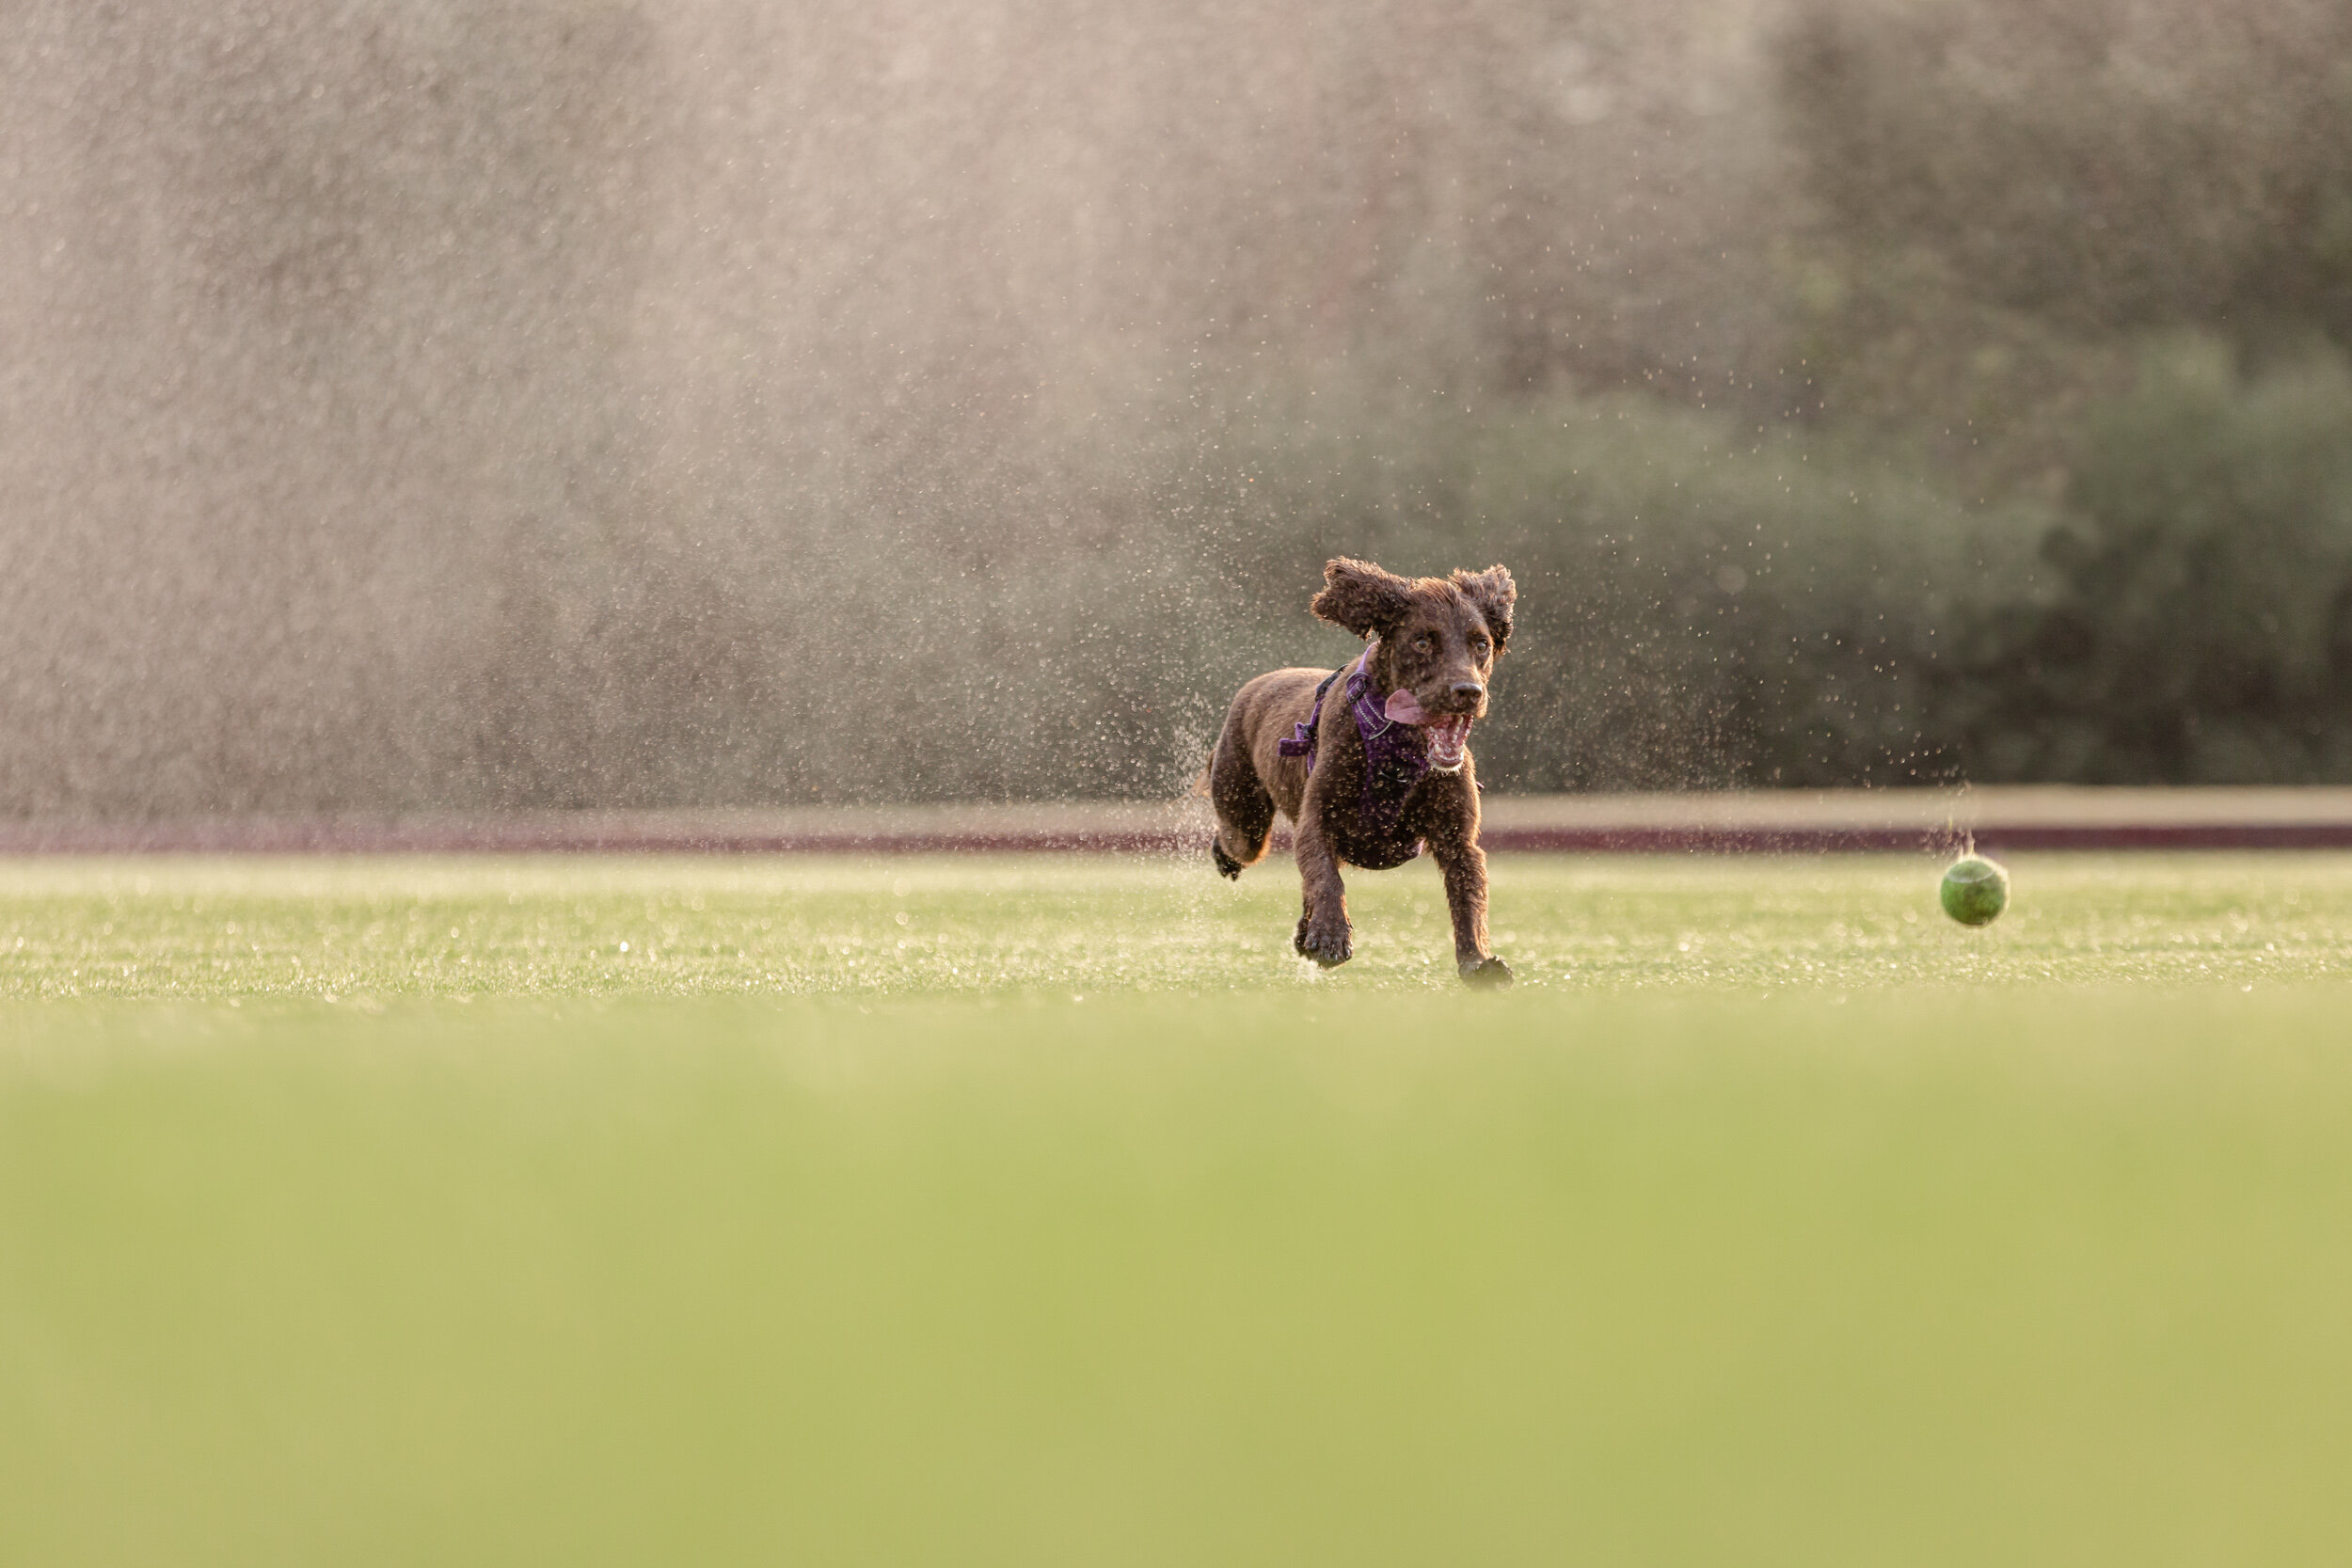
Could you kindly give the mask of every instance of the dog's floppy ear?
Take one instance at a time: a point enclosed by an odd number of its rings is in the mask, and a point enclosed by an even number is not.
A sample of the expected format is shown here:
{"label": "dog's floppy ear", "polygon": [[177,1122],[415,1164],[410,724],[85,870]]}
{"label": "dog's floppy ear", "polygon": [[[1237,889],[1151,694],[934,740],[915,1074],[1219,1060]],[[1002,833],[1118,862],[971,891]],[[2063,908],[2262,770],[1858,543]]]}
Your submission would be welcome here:
{"label": "dog's floppy ear", "polygon": [[1318,617],[1361,636],[1376,635],[1399,622],[1408,607],[1410,589],[1407,581],[1371,563],[1348,558],[1329,560],[1325,569],[1326,586],[1311,602],[1311,610]]}
{"label": "dog's floppy ear", "polygon": [[1487,623],[1499,653],[1507,643],[1512,630],[1512,616],[1517,597],[1516,584],[1508,569],[1498,563],[1478,574],[1457,569],[1451,575],[1451,581],[1481,612]]}

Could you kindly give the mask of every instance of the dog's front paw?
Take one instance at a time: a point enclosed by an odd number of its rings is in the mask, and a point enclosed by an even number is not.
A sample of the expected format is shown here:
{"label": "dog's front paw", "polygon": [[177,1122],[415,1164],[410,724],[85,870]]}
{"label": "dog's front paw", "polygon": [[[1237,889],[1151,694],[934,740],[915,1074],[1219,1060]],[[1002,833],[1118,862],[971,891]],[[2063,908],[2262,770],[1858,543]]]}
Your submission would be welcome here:
{"label": "dog's front paw", "polygon": [[1459,972],[1463,980],[1470,985],[1484,989],[1504,989],[1513,983],[1513,973],[1500,957],[1488,956],[1483,958],[1467,958],[1460,961]]}
{"label": "dog's front paw", "polygon": [[1316,922],[1311,917],[1302,917],[1295,936],[1294,945],[1299,955],[1327,968],[1346,962],[1352,955],[1351,931],[1343,921],[1333,926]]}
{"label": "dog's front paw", "polygon": [[1214,864],[1219,874],[1229,879],[1238,880],[1244,867],[1224,849],[1221,843],[1213,839],[1211,846],[1211,852]]}

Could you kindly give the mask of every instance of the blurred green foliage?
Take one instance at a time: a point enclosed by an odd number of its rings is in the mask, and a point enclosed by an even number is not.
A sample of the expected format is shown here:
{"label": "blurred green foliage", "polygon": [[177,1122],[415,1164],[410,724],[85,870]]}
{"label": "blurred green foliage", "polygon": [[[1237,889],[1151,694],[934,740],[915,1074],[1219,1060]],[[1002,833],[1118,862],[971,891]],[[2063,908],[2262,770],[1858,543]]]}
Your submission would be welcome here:
{"label": "blurred green foliage", "polygon": [[2212,8],[2177,1],[2081,0],[2059,6],[2042,0],[1806,0],[1778,39],[1779,96],[1823,232],[1865,264],[1933,260],[1960,293],[2089,336],[2149,326],[2206,325],[2241,333],[2317,325],[2342,341],[2352,332],[2352,12],[2337,5]]}
{"label": "blurred green foliage", "polygon": [[1923,459],[1900,464],[1831,422],[1789,430],[1632,395],[1517,399],[1473,415],[1437,407],[1342,418],[1339,437],[1261,420],[1295,443],[1257,461],[1264,491],[1241,580],[1272,586],[1248,611],[1282,625],[1326,552],[1375,553],[1401,571],[1505,561],[1522,582],[1523,615],[1478,752],[1486,777],[1527,789],[1881,784],[1943,780],[2208,784],[2352,780],[2352,365],[2323,339],[2245,372],[2236,347],[2208,333],[2144,337],[2133,385],[2089,401],[2066,437],[2060,493],[1964,503],[1953,473]]}
{"label": "blurred green foliage", "polygon": [[2197,8],[1819,1],[1796,8],[1772,44],[1780,120],[1808,203],[1777,237],[1772,260],[1796,389],[1777,419],[1735,391],[1711,410],[1650,393],[1545,393],[1339,418],[1342,440],[1297,418],[1257,431],[1302,471],[1260,534],[1302,542],[1264,562],[1301,578],[1320,550],[1385,548],[1412,570],[1505,559],[1527,588],[1526,628],[1479,752],[1488,777],[1523,788],[1883,784],[1926,779],[2107,783],[2289,783],[2352,780],[2352,10],[2257,7],[2225,16]]}
{"label": "blurred green foliage", "polygon": [[[1254,462],[1263,512],[1245,532],[1256,552],[1232,575],[1269,587],[1248,611],[1283,624],[1327,552],[1372,554],[1403,572],[1506,562],[1521,583],[1521,606],[1492,717],[1476,736],[1483,775],[1515,788],[1561,789],[1899,782],[1944,775],[1956,766],[1927,728],[1952,633],[2033,593],[2048,509],[2027,504],[1977,508],[1828,433],[1788,429],[1642,397],[1555,395],[1511,400],[1472,413],[1438,406],[1345,411],[1331,436],[1312,432]],[[1299,425],[1259,420],[1233,441],[1292,434]]]}
{"label": "blurred green foliage", "polygon": [[2332,350],[2246,379],[2222,343],[2198,338],[2151,347],[2137,388],[2091,411],[2067,493],[2069,515],[2043,542],[2054,590],[2042,604],[2010,608],[1980,624],[1958,673],[1949,711],[1965,725],[1963,748],[1981,778],[2057,778],[2096,783],[2306,782],[2352,778],[2352,369]]}

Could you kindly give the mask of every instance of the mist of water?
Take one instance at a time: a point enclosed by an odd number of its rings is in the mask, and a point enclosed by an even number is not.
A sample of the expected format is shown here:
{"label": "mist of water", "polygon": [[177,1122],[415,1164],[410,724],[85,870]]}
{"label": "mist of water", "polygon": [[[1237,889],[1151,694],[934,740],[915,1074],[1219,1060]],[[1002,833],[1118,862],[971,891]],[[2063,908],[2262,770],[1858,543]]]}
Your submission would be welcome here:
{"label": "mist of water", "polygon": [[[1324,553],[1381,551],[1400,570],[1479,564],[1518,546],[1539,628],[1550,549],[1638,533],[1640,505],[1529,501],[1517,524],[1397,448],[1447,422],[1628,394],[1708,420],[1683,445],[1703,455],[1879,406],[1854,373],[1833,384],[1822,357],[1869,274],[1820,234],[1872,179],[1909,191],[1912,166],[1831,134],[1867,128],[1876,75],[1933,46],[1931,74],[2036,102],[2085,27],[2112,90],[2150,102],[2150,148],[2211,87],[2260,78],[2335,22],[2282,5],[2165,43],[2181,6],[2107,9],[2052,42],[2053,8],[2016,58],[1954,8],[1796,7],[1749,0],[1161,5],[947,0],[896,5],[407,0],[369,7],[52,3],[8,7],[0,31],[0,810],[10,814],[456,808],[1164,792],[1179,788],[1233,681],[1267,664],[1339,655],[1302,611]],[[2191,320],[2272,193],[2225,200],[2229,180],[2292,164],[2293,126],[2250,108],[2206,143],[2187,277],[2150,274],[2118,309]],[[1718,555],[1762,526],[1726,514],[1678,574],[1587,638],[1640,639],[1733,576]],[[1558,757],[1598,746],[1562,699],[1527,707],[1503,750],[1534,778],[1593,783]],[[1645,767],[1696,778],[1736,774],[1703,740],[1745,699],[1706,700]],[[1931,240],[2003,159],[1997,149],[1888,220]],[[2002,273],[1994,314],[2065,287]],[[2151,254],[2117,209],[2122,279]],[[2041,234],[2026,190],[2002,231]],[[1934,389],[1895,403],[1940,425]]]}

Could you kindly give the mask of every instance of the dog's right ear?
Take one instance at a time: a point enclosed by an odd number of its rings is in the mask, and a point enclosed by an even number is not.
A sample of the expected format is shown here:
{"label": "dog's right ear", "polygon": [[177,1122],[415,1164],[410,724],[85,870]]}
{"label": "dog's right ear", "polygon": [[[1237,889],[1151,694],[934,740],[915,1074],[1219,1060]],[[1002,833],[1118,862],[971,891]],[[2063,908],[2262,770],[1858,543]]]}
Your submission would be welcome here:
{"label": "dog's right ear", "polygon": [[1409,583],[1372,563],[1340,557],[1326,563],[1326,586],[1310,603],[1313,614],[1360,636],[1375,636],[1402,619],[1409,605]]}
{"label": "dog's right ear", "polygon": [[1518,593],[1512,576],[1505,566],[1498,564],[1477,573],[1456,569],[1449,579],[1479,610],[1487,623],[1498,652],[1507,644],[1512,631],[1512,617]]}

